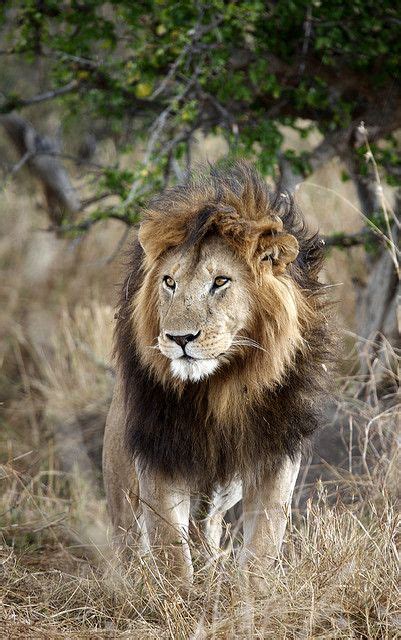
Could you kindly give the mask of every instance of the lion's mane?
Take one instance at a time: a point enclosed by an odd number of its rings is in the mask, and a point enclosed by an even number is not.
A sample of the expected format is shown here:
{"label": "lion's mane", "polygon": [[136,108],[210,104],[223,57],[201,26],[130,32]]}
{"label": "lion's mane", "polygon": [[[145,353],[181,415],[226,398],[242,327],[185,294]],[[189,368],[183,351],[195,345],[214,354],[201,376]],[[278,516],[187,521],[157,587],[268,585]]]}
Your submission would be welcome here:
{"label": "lion's mane", "polygon": [[[190,179],[186,184],[167,190],[152,200],[144,215],[139,240],[132,247],[126,278],[121,291],[115,334],[115,353],[124,391],[126,416],[126,445],[140,461],[171,477],[178,475],[206,490],[217,482],[223,484],[236,475],[257,477],[268,469],[276,469],[285,455],[294,456],[320,424],[321,395],[327,386],[327,364],[332,358],[331,332],[327,323],[327,305],[318,278],[322,262],[323,243],[317,234],[310,233],[301,214],[288,194],[274,195],[254,170],[246,163],[238,163],[227,170],[212,169],[206,178]],[[208,379],[197,383],[174,382],[168,374],[168,360],[151,347],[158,335],[157,285],[154,275],[158,260],[169,248],[198,246],[209,233],[219,233],[248,265],[258,291],[250,335],[266,348],[246,351]],[[264,234],[266,246],[272,237],[291,250],[290,237],[296,237],[299,252],[295,260],[284,268],[282,264],[276,264],[276,286],[267,290],[254,267],[254,229]],[[291,341],[288,315],[274,316],[274,298],[283,294],[283,282],[296,304],[298,338]]]}

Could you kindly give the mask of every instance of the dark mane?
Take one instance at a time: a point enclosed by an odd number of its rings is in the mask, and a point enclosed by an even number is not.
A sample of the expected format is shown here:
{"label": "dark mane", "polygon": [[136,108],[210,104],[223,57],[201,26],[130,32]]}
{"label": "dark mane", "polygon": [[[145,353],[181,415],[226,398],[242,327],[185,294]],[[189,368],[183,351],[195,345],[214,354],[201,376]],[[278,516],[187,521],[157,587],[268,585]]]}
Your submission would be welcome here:
{"label": "dark mane", "polygon": [[[144,220],[152,219],[169,229],[176,224],[176,233],[155,239],[157,256],[177,237],[177,244],[197,244],[211,229],[209,223],[217,209],[234,210],[244,220],[256,221],[279,216],[286,232],[296,237],[300,250],[297,258],[287,269],[313,310],[313,321],[306,324],[303,333],[309,349],[297,353],[292,367],[287,370],[284,380],[272,390],[266,390],[261,401],[249,407],[245,428],[229,422],[219,422],[208,412],[208,398],[213,386],[226,384],[227,376],[224,372],[202,382],[187,384],[184,394],[162,383],[142,364],[133,326],[132,313],[133,298],[141,287],[145,273],[143,249],[138,241],[133,245],[126,278],[121,290],[115,333],[115,352],[119,374],[123,383],[126,412],[126,445],[133,454],[162,473],[171,476],[179,475],[205,489],[217,482],[224,484],[236,474],[247,473],[253,469],[256,475],[264,469],[277,467],[285,455],[294,456],[321,423],[322,391],[327,394],[327,365],[332,359],[333,348],[331,334],[324,314],[327,304],[322,295],[318,275],[323,260],[323,244],[318,235],[309,231],[302,215],[290,196],[271,192],[262,178],[247,164],[239,163],[227,170],[212,170],[206,178],[191,178],[184,184],[165,191],[153,199],[144,215]],[[243,374],[242,365],[232,362],[229,372],[240,381]],[[245,381],[239,392],[244,396],[232,400],[238,403],[245,402],[249,391]]]}

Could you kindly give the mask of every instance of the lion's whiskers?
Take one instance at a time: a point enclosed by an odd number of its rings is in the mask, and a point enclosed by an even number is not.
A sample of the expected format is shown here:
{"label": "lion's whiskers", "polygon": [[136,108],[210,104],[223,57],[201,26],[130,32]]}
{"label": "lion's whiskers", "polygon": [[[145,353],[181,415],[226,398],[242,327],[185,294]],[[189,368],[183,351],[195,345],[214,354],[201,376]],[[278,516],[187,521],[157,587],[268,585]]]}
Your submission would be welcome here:
{"label": "lion's whiskers", "polygon": [[266,353],[268,353],[268,351],[264,348],[255,340],[246,336],[238,336],[233,339],[232,344],[234,346],[245,346],[252,347],[256,349],[258,349]]}
{"label": "lion's whiskers", "polygon": [[268,351],[259,345],[245,342],[243,342],[237,341],[239,342],[234,342],[233,341],[232,346],[240,346],[249,347],[257,349],[266,353],[268,353]]}
{"label": "lion's whiskers", "polygon": [[[262,351],[268,354],[267,350],[263,347],[255,340],[246,336],[239,335],[234,337],[232,341],[231,346],[238,346],[251,347]],[[159,344],[149,345],[145,348],[156,350],[161,352]],[[155,341],[159,340],[155,337]]]}

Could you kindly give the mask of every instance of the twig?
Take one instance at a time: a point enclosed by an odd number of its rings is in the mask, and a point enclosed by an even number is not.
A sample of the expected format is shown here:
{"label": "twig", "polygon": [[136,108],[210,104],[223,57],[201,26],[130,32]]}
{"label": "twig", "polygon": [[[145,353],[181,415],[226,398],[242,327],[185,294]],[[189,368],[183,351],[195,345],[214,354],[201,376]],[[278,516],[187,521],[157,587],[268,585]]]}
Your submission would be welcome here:
{"label": "twig", "polygon": [[179,66],[185,57],[189,49],[192,42],[184,47],[175,61],[170,68],[169,71],[158,87],[154,91],[148,100],[153,100],[159,96],[165,89],[168,83],[174,76]]}
{"label": "twig", "polygon": [[376,184],[377,192],[379,196],[384,217],[389,241],[389,246],[390,252],[397,274],[398,278],[400,278],[400,273],[395,244],[393,239],[389,217],[379,173],[376,161],[372,152],[369,142],[366,128],[363,121],[360,125],[357,132],[363,136],[364,143],[367,149],[366,160],[372,162]]}
{"label": "twig", "polygon": [[49,151],[38,151],[34,154],[37,156],[41,156],[42,155],[56,157],[62,159],[69,160],[73,162],[78,165],[85,165],[94,169],[98,169],[99,171],[103,171],[109,168],[105,165],[99,164],[100,163],[95,163],[89,160],[86,160],[74,155],[56,151]]}
{"label": "twig", "polygon": [[27,150],[17,163],[13,165],[6,175],[1,186],[1,189],[5,189],[9,180],[16,175],[27,162],[32,158],[33,154],[31,151]]}
{"label": "twig", "polygon": [[138,217],[133,217],[126,214],[121,214],[115,211],[109,211],[101,213],[101,215],[90,217],[75,224],[71,224],[58,226],[50,226],[45,229],[41,229],[41,231],[53,232],[57,232],[61,234],[73,232],[84,232],[91,228],[95,224],[101,220],[114,219],[124,223],[129,226],[134,226],[138,221]]}
{"label": "twig", "polygon": [[216,110],[223,118],[226,122],[229,129],[231,129],[235,136],[238,138],[239,130],[238,124],[236,122],[234,117],[214,96],[209,93],[204,91],[202,87],[197,82],[197,90],[200,96],[211,103]]}
{"label": "twig", "polygon": [[[175,96],[173,101],[159,114],[151,128],[152,133],[151,133],[142,164],[145,168],[146,167],[153,153],[164,128],[165,128],[167,120],[173,109],[175,103],[180,102],[187,94],[195,83],[200,71],[200,66],[198,65],[190,79],[188,80],[187,84],[178,96]],[[140,179],[135,179],[131,186],[129,193],[122,206],[128,206],[133,200],[137,194],[138,189],[141,183]]]}
{"label": "twig", "polygon": [[364,215],[362,211],[351,202],[347,198],[337,191],[331,188],[324,186],[309,181],[303,182],[303,187],[311,187],[323,190],[332,193],[346,203],[360,215],[366,222],[372,232],[383,240],[387,244],[391,244],[396,252],[401,256],[401,253],[392,240],[383,233],[380,228],[375,225],[368,217]]}
{"label": "twig", "polygon": [[96,69],[100,67],[106,66],[109,64],[103,60],[98,62],[93,60],[65,52],[66,51],[52,50],[50,52],[46,52],[45,56],[50,58],[53,53],[55,57],[62,59],[66,59],[70,60],[79,64],[81,68]]}
{"label": "twig", "polygon": [[302,44],[301,57],[301,61],[299,67],[299,73],[301,77],[305,70],[306,62],[306,58],[309,46],[312,30],[312,12],[311,5],[308,4],[304,24],[304,39]]}
{"label": "twig", "polygon": [[323,237],[324,244],[328,247],[337,247],[348,248],[365,244],[368,241],[378,241],[378,237],[374,232],[369,229],[365,229],[360,232],[349,234],[341,233]]}
{"label": "twig", "polygon": [[167,143],[164,149],[164,153],[167,155],[171,154],[177,145],[181,142],[188,142],[192,137],[195,131],[199,129],[201,124],[201,120],[197,119],[190,128],[183,131],[179,133]]}
{"label": "twig", "polygon": [[191,41],[186,44],[170,68],[167,74],[160,84],[155,90],[150,97],[149,100],[153,100],[161,94],[165,89],[170,81],[174,76],[181,63],[185,58],[187,54],[191,53],[195,48],[197,42],[205,35],[211,31],[223,20],[222,16],[218,17],[210,24],[203,27],[200,22],[202,15],[200,19],[195,25],[194,28],[189,31],[187,35],[192,35]]}
{"label": "twig", "polygon": [[114,195],[116,195],[110,192],[106,192],[99,195],[88,198],[85,200],[81,201],[81,208],[82,210],[93,204],[105,199]]}
{"label": "twig", "polygon": [[69,93],[77,89],[80,83],[75,78],[63,87],[42,93],[32,97],[24,99],[16,98],[9,98],[4,104],[0,106],[0,113],[7,113],[13,110],[27,106],[44,102]]}

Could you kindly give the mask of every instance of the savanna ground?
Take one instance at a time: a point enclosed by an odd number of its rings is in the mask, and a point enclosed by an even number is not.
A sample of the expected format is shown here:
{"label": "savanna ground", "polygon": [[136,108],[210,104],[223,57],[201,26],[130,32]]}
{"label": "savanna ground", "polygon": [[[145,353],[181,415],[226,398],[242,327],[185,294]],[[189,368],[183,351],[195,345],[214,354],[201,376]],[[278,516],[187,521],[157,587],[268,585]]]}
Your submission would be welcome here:
{"label": "savanna ground", "polygon": [[[370,638],[401,638],[401,622],[397,586],[397,496],[399,461],[397,454],[400,421],[396,355],[384,340],[386,371],[378,372],[374,358],[358,369],[359,342],[352,336],[356,329],[356,306],[351,281],[364,275],[363,249],[331,252],[324,277],[328,283],[343,283],[332,291],[338,302],[336,323],[345,329],[342,335],[344,362],[333,388],[339,389],[327,427],[336,422],[335,450],[305,461],[296,492],[293,513],[282,555],[275,570],[263,576],[269,596],[257,596],[247,588],[247,577],[237,569],[234,558],[222,557],[214,568],[197,561],[194,588],[185,600],[137,554],[125,570],[116,562],[108,541],[108,524],[99,468],[101,434],[113,383],[113,373],[110,361],[114,300],[121,267],[120,257],[111,260],[122,231],[120,222],[101,222],[79,241],[61,239],[43,230],[48,226],[36,187],[24,172],[3,187],[0,195],[1,221],[1,378],[2,414],[0,436],[0,638],[13,638]],[[352,186],[341,183],[339,167],[334,163],[301,186],[298,196],[311,224],[318,222],[324,232],[357,230],[361,223]],[[215,141],[208,141],[208,156],[214,158]]]}

